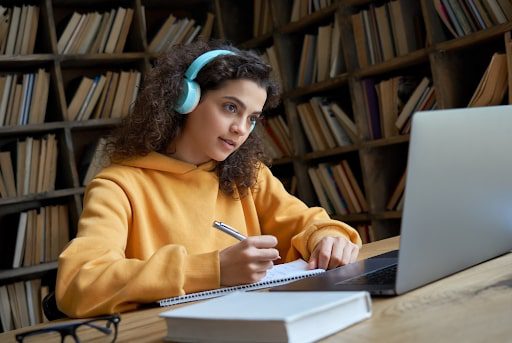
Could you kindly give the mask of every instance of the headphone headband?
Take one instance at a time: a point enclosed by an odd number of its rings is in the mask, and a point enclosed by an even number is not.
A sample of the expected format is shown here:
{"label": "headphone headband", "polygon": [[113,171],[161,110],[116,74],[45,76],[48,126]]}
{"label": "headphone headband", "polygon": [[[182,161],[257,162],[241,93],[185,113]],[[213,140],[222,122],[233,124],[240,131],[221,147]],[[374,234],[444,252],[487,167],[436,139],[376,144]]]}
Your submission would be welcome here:
{"label": "headphone headband", "polygon": [[198,73],[204,66],[217,57],[223,55],[235,55],[234,51],[226,50],[211,50],[197,57],[191,64],[188,68],[184,75],[187,79],[192,80],[196,78]]}

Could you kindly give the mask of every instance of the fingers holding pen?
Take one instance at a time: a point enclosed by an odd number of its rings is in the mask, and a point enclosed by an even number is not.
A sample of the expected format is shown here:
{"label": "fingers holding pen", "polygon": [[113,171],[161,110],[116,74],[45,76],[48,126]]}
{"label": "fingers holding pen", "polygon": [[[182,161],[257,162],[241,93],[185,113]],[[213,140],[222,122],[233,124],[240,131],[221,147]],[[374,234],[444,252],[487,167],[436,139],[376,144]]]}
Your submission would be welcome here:
{"label": "fingers holding pen", "polygon": [[239,244],[247,246],[243,250],[243,254],[248,260],[253,261],[272,261],[280,258],[278,249],[273,248],[277,245],[277,241],[276,237],[268,235],[264,235],[260,236],[253,236],[249,237],[245,240]]}
{"label": "fingers holding pen", "polygon": [[265,276],[267,270],[273,268],[273,261],[280,258],[278,250],[274,248],[277,244],[277,239],[272,236],[265,235],[263,236],[256,236],[250,237],[240,242],[221,251],[219,255],[220,260],[221,282],[222,285],[231,285],[256,282]]}

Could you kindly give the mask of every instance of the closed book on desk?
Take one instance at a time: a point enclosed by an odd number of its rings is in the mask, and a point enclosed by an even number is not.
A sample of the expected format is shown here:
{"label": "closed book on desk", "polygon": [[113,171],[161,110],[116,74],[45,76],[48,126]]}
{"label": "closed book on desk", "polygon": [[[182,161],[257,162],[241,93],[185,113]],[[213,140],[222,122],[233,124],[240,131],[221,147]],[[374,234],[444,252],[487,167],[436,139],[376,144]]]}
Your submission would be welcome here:
{"label": "closed book on desk", "polygon": [[311,342],[332,334],[371,316],[371,301],[368,292],[257,292],[253,293],[237,292],[224,297],[215,299],[168,311],[159,315],[167,321],[168,331],[166,340],[186,342]]}

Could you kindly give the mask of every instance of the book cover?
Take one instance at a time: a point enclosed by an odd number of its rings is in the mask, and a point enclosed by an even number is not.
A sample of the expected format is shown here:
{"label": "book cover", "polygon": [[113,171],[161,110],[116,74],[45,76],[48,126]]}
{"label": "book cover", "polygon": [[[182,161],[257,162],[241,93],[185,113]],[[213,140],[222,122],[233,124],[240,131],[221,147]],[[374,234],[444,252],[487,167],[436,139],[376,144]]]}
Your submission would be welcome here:
{"label": "book cover", "polygon": [[166,320],[168,331],[166,339],[174,341],[243,342],[311,342],[333,334],[363,320],[370,318],[371,314],[371,301],[367,292],[259,292],[252,293],[238,292],[228,296],[161,313],[160,316]]}

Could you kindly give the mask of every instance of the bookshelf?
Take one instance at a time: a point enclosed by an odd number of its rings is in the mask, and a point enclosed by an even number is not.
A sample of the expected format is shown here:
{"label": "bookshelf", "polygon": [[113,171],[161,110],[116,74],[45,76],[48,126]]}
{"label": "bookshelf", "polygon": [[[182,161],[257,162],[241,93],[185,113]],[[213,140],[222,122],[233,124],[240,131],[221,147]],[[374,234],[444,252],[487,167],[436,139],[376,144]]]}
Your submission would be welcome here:
{"label": "bookshelf", "polygon": [[[400,0],[406,13],[413,13],[414,45],[399,50],[393,36],[381,37],[370,24],[373,13],[379,12],[380,19],[375,18],[373,26],[383,24],[383,13],[391,13],[391,1],[347,0],[318,1],[272,0],[237,1],[233,0],[118,0],[107,2],[95,0],[28,0],[22,2],[0,1],[1,8],[11,8],[24,5],[38,6],[38,19],[33,52],[0,54],[0,75],[36,73],[41,68],[47,73],[48,92],[43,123],[21,125],[0,123],[0,151],[10,151],[16,176],[17,143],[31,137],[35,140],[55,135],[57,142],[57,157],[54,190],[0,198],[0,215],[2,263],[0,271],[0,287],[16,282],[42,279],[42,285],[53,290],[56,267],[55,261],[12,269],[20,213],[47,206],[66,205],[68,210],[67,223],[69,237],[75,237],[77,221],[82,208],[83,180],[87,167],[83,162],[94,144],[118,123],[119,119],[92,113],[88,120],[69,121],[69,107],[84,77],[92,79],[99,75],[132,71],[144,76],[160,52],[149,47],[170,15],[176,16],[176,21],[186,18],[194,21],[189,32],[193,33],[194,25],[205,25],[213,17],[208,35],[228,39],[242,48],[249,48],[264,53],[272,52],[283,87],[283,100],[281,105],[265,115],[287,125],[294,153],[282,154],[272,162],[272,170],[292,192],[309,205],[321,204],[307,170],[322,165],[335,166],[346,160],[366,202],[367,210],[342,212],[332,211],[331,216],[359,228],[364,240],[376,240],[399,234],[401,213],[395,189],[399,184],[407,164],[408,133],[378,134],[374,121],[381,118],[370,110],[371,86],[393,79],[400,80],[411,78],[417,82],[426,76],[434,89],[437,108],[466,107],[470,100],[495,52],[505,53],[510,62],[512,51],[509,33],[512,29],[512,18],[460,36],[454,37],[436,10],[437,0]],[[109,54],[97,52],[73,53],[59,52],[59,41],[73,15],[115,13],[120,8],[132,10],[131,20],[126,29],[124,46]],[[298,105],[308,103],[313,97],[337,104],[358,129],[350,144],[313,150],[299,116]],[[337,29],[338,38],[330,41],[329,47],[338,46],[332,52],[338,59],[327,77],[317,78],[313,73],[308,82],[297,83],[299,73],[312,72],[302,58],[305,36],[318,36],[320,27]],[[385,58],[361,61],[361,40],[376,50],[384,39],[388,44]],[[352,17],[365,11],[368,31],[354,28]],[[388,202],[393,195],[398,206],[388,210]],[[501,103],[506,105],[512,97],[511,87]],[[391,19],[388,24],[392,33],[395,24]],[[509,65],[509,84],[512,79],[512,67]],[[94,24],[100,30],[102,18]],[[203,31],[197,28],[196,33],[199,37]],[[390,53],[390,46],[396,47],[394,53]]]}

